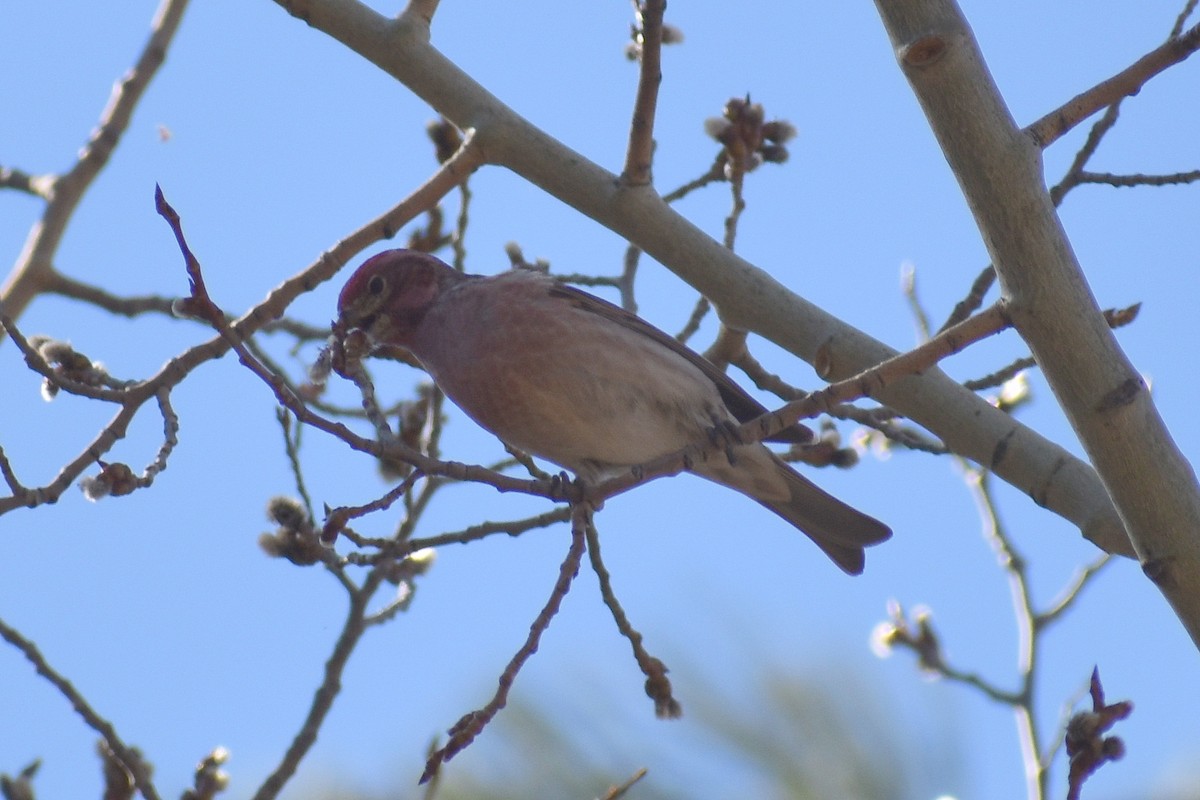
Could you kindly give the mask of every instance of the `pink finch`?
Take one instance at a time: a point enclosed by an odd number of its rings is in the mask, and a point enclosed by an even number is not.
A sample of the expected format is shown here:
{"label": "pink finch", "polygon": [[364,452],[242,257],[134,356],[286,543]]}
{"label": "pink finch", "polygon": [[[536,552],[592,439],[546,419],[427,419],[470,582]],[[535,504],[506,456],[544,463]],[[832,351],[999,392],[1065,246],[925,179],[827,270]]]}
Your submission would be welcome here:
{"label": "pink finch", "polygon": [[[705,359],[629,312],[541,273],[518,269],[491,277],[464,275],[429,254],[393,249],[370,258],[350,278],[339,296],[337,331],[363,330],[373,346],[401,346],[413,354],[447,396],[475,421],[508,444],[569,469],[585,482],[594,483],[692,444],[708,441],[713,432],[759,416],[767,410]],[[691,472],[748,495],[805,533],[846,572],[857,575],[864,567],[864,548],[889,538],[887,526],[841,502],[800,475],[763,444],[730,442],[727,451],[690,465]],[[775,438],[781,441],[808,441],[812,433],[799,425]]]}

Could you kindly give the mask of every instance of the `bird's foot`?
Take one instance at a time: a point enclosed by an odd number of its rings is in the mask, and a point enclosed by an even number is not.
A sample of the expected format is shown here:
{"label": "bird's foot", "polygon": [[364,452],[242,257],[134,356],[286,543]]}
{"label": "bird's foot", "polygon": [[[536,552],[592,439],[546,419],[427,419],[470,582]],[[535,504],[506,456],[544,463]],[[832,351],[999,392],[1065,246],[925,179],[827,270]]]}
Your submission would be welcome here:
{"label": "bird's foot", "polygon": [[572,494],[569,488],[574,481],[567,472],[562,471],[549,477],[549,498],[556,501],[561,501],[570,500]]}
{"label": "bird's foot", "polygon": [[722,448],[731,466],[736,466],[735,448],[745,444],[739,432],[739,426],[734,422],[727,420],[715,421],[714,426],[708,430],[708,434],[711,446]]}
{"label": "bird's foot", "polygon": [[566,471],[562,471],[550,477],[549,495],[551,500],[559,501],[588,503],[596,510],[603,508],[603,501],[594,500],[591,496],[591,484],[579,477],[572,478]]}

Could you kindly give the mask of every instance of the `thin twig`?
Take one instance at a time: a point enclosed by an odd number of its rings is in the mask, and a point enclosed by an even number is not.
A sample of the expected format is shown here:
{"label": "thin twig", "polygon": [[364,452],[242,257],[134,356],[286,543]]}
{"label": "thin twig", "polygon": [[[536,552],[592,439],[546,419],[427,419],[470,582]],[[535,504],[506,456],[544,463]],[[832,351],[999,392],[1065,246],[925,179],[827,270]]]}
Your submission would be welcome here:
{"label": "thin twig", "polygon": [[[180,319],[174,312],[172,306],[174,298],[157,295],[139,295],[123,297],[111,293],[99,287],[59,273],[53,273],[42,291],[48,294],[53,294],[91,304],[111,314],[131,318],[147,314],[158,314],[176,320]],[[293,336],[300,341],[323,341],[329,336],[328,327],[319,327],[285,317],[266,322],[261,328],[264,333],[283,332]]]}
{"label": "thin twig", "polygon": [[348,507],[338,507],[329,512],[320,535],[321,542],[327,546],[331,546],[344,526],[346,522],[373,512],[387,509],[398,499],[410,491],[417,480],[425,476],[419,469],[415,469],[399,484],[380,497],[363,505]]}
{"label": "thin twig", "polygon": [[610,788],[603,796],[600,800],[618,800],[626,795],[629,790],[647,774],[648,769],[644,767],[638,769],[630,778],[620,785]]}
{"label": "thin twig", "polygon": [[0,189],[12,189],[44,199],[49,201],[49,189],[53,179],[45,176],[35,176],[18,169],[0,166]]}
{"label": "thin twig", "polygon": [[931,326],[928,315],[919,299],[917,291],[917,275],[915,266],[911,264],[905,264],[902,269],[901,280],[901,291],[909,306],[910,312],[917,326],[919,342],[927,340],[931,334]]}
{"label": "thin twig", "polygon": [[711,307],[709,300],[704,296],[699,297],[693,310],[683,328],[675,337],[678,342],[686,344],[691,337],[698,331],[701,323],[709,311]]}
{"label": "thin twig", "polygon": [[341,676],[359,640],[367,628],[364,621],[366,605],[378,581],[369,590],[365,581],[363,588],[351,594],[347,617],[333,650],[325,665],[323,679],[316,692],[304,721],[280,762],[255,793],[252,800],[271,800],[276,797],[295,772],[301,761],[315,742],[319,730],[341,689]]}
{"label": "thin twig", "polygon": [[1196,9],[1198,0],[1188,0],[1176,19],[1169,34],[1168,39],[1172,39],[1180,35],[1187,20]]}
{"label": "thin twig", "polygon": [[585,547],[585,531],[590,521],[591,507],[585,502],[572,507],[571,545],[561,567],[551,596],[532,624],[526,640],[502,672],[496,692],[486,705],[463,716],[449,731],[449,740],[428,759],[420,783],[426,783],[439,771],[442,765],[468,746],[498,712],[506,705],[510,689],[521,667],[537,649],[542,635],[548,628],[579,569]]}
{"label": "thin twig", "polygon": [[1107,133],[1114,127],[1119,118],[1122,100],[1118,100],[1109,106],[1101,117],[1092,126],[1083,144],[1075,156],[1070,166],[1058,183],[1049,190],[1050,198],[1056,207],[1060,205],[1066,194],[1080,183],[1079,176],[1096,152]]}
{"label": "thin twig", "polygon": [[24,497],[29,490],[21,484],[2,446],[0,446],[0,473],[13,494],[16,498]]}
{"label": "thin twig", "polygon": [[285,453],[292,471],[297,491],[311,519],[316,517],[311,498],[307,488],[299,458],[298,442],[301,426],[297,426],[294,439],[292,434],[291,417],[286,408],[279,407],[276,412],[276,418],[280,425],[284,440],[285,448]]}
{"label": "thin twig", "polygon": [[1105,553],[1089,564],[1079,569],[1057,597],[1047,609],[1037,614],[1034,618],[1035,627],[1040,631],[1059,619],[1074,603],[1082,591],[1100,571],[1104,569],[1113,559],[1111,554]]}
{"label": "thin twig", "polygon": [[1002,368],[979,378],[963,381],[963,386],[972,391],[982,391],[1000,386],[1021,372],[1036,366],[1036,360],[1031,357],[1024,357],[1015,360]]}
{"label": "thin twig", "polygon": [[1200,180],[1200,169],[1169,174],[1149,175],[1137,173],[1131,174],[1098,173],[1083,171],[1078,174],[1078,182],[1110,185],[1114,187],[1159,186],[1190,184]]}
{"label": "thin twig", "polygon": [[1025,559],[1020,555],[999,518],[989,486],[987,472],[960,461],[970,478],[968,484],[975,498],[984,526],[985,537],[991,544],[1008,579],[1014,607],[1014,616],[1018,626],[1018,678],[1020,687],[1010,702],[1017,716],[1018,733],[1024,764],[1029,798],[1045,798],[1048,785],[1048,772],[1041,758],[1041,746],[1033,699],[1035,677],[1039,662],[1040,643]]}
{"label": "thin twig", "polygon": [[29,641],[16,630],[0,619],[0,636],[22,652],[38,673],[48,680],[70,703],[87,725],[100,734],[111,751],[131,775],[138,789],[147,800],[158,800],[158,795],[144,761],[135,750],[124,743],[110,722],[101,717],[71,683],[51,666],[33,642]]}
{"label": "thin twig", "polygon": [[622,185],[629,187],[646,186],[650,184],[654,145],[653,135],[659,87],[662,79],[661,66],[662,26],[666,0],[634,0],[640,25],[640,75],[632,117],[625,165],[621,178]]}
{"label": "thin twig", "polygon": [[622,273],[615,283],[620,293],[621,306],[628,312],[635,314],[639,311],[635,296],[635,281],[642,251],[637,246],[630,243],[627,248],[623,262]]}
{"label": "thin twig", "polygon": [[611,576],[603,562],[600,551],[599,536],[594,524],[589,520],[586,531],[588,553],[592,568],[597,576],[602,597],[612,616],[620,633],[629,641],[637,664],[646,678],[646,692],[654,702],[656,717],[671,719],[681,717],[682,707],[673,696],[670,683],[666,676],[667,669],[661,660],[650,655],[644,648],[642,634],[633,627],[616,596],[611,584]]}
{"label": "thin twig", "polygon": [[502,533],[514,538],[530,530],[547,527],[554,523],[565,521],[570,518],[571,512],[569,506],[562,506],[549,511],[521,520],[479,523],[458,531],[429,537],[412,539],[409,543],[410,550],[439,547],[449,544],[464,544],[482,539],[492,535]]}
{"label": "thin twig", "polygon": [[6,306],[6,313],[18,318],[32,299],[45,288],[54,272],[55,255],[70,220],[85,192],[105,166],[120,141],[144,92],[162,64],[187,6],[187,0],[162,0],[151,25],[151,34],[132,67],[116,84],[97,125],[80,151],[78,159],[69,171],[47,181],[46,192],[50,199],[41,218],[32,231],[8,279],[0,289],[0,299]]}
{"label": "thin twig", "polygon": [[1200,47],[1200,25],[1196,25],[1186,32],[1171,38],[1117,74],[1087,90],[1025,128],[1025,133],[1041,148],[1047,147],[1096,112],[1138,92],[1151,79],[1168,68],[1186,59]]}

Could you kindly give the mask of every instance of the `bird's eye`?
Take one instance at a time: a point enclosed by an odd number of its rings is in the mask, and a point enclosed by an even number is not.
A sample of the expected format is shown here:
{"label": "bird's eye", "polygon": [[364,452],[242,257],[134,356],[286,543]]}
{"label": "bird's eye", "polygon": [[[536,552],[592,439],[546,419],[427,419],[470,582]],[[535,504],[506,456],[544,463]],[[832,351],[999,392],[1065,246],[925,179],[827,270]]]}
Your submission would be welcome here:
{"label": "bird's eye", "polygon": [[370,277],[367,286],[367,291],[372,295],[380,295],[384,291],[385,285],[384,277],[377,275]]}

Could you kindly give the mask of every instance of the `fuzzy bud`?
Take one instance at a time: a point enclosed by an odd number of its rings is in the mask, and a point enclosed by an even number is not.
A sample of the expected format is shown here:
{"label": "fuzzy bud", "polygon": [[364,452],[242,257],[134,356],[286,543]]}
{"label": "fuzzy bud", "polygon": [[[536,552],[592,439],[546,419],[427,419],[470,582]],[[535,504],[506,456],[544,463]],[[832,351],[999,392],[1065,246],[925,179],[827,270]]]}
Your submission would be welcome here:
{"label": "fuzzy bud", "polygon": [[129,466],[119,462],[110,463],[100,462],[101,470],[97,475],[83,478],[78,484],[87,499],[94,502],[106,496],[123,496],[132,493],[139,485],[138,480]]}

